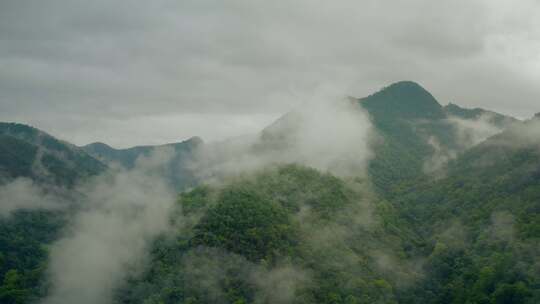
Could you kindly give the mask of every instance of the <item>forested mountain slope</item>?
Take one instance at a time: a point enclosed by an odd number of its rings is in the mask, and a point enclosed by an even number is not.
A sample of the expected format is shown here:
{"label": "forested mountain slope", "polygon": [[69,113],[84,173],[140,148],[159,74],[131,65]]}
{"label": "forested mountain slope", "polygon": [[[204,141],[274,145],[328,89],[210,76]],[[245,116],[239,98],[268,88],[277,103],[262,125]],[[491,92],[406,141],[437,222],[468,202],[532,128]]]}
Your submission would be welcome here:
{"label": "forested mountain slope", "polygon": [[180,195],[176,212],[173,218],[179,225],[174,237],[158,240],[152,249],[151,266],[141,277],[130,279],[118,295],[122,303],[372,303],[396,303],[404,281],[415,282],[419,275],[414,264],[405,258],[412,255],[421,242],[406,223],[397,218],[394,210],[389,204],[372,196],[368,186],[359,181],[347,181],[300,166],[288,165],[268,169],[236,178],[219,187],[202,186]]}
{"label": "forested mountain slope", "polygon": [[181,191],[187,187],[192,186],[197,182],[195,177],[189,166],[197,150],[203,143],[199,137],[194,137],[182,142],[153,146],[139,146],[123,149],[115,149],[103,143],[93,143],[82,147],[87,153],[107,164],[115,166],[119,165],[125,169],[129,170],[135,167],[138,159],[148,157],[155,153],[164,152],[166,158],[166,162],[163,166],[165,172],[163,173],[177,191]]}
{"label": "forested mountain slope", "polygon": [[157,149],[165,149],[169,148],[178,153],[188,153],[198,146],[202,144],[202,140],[196,136],[185,141],[174,143],[155,146],[138,146],[122,149],[116,149],[104,143],[94,143],[83,146],[82,149],[91,155],[108,163],[115,163],[121,165],[129,170],[134,167],[138,158],[142,156],[148,156]]}
{"label": "forested mountain slope", "polygon": [[[430,175],[420,176],[413,182],[403,183],[387,196],[391,198],[390,204],[373,193],[368,182],[360,180],[344,180],[303,167],[291,166],[271,168],[235,179],[222,186],[202,186],[181,195],[174,220],[181,223],[174,239],[162,238],[153,245],[151,267],[142,276],[132,278],[118,293],[118,299],[124,303],[379,303],[537,303],[540,295],[540,230],[539,205],[540,181],[538,173],[540,166],[540,123],[533,120],[511,126],[504,132],[465,152],[442,168],[446,176],[434,179]],[[290,292],[282,298],[272,292],[273,288],[284,288],[283,283]]]}
{"label": "forested mountain slope", "polygon": [[[364,98],[359,99],[359,103],[370,115],[376,131],[381,138],[380,144],[375,145],[374,152],[375,157],[369,166],[370,174],[376,187],[383,193],[391,191],[393,187],[403,181],[418,177],[436,170],[442,164],[491,135],[510,126],[518,120],[511,117],[480,109],[467,109],[451,104],[443,108],[431,94],[418,84],[410,81],[401,81],[388,86],[376,93]],[[427,162],[432,158],[433,164]]]}
{"label": "forested mountain slope", "polygon": [[452,103],[447,104],[449,105],[444,106],[444,110],[447,115],[461,118],[466,119],[477,119],[482,117],[486,117],[489,121],[498,127],[505,129],[515,123],[519,123],[519,120],[510,116],[504,115],[491,111],[480,108],[469,109],[461,107],[459,105]]}
{"label": "forested mountain slope", "polygon": [[[366,119],[376,139],[353,147],[368,154],[366,166],[353,164],[348,175],[336,174],[326,166],[315,169],[307,162],[297,163],[326,151],[347,157],[348,140],[371,140],[370,136],[320,140],[328,128],[315,118],[309,126],[317,127],[314,132],[297,131],[294,127],[298,120],[295,113],[289,113],[260,133],[255,144],[249,143],[247,150],[217,149],[210,155],[196,155],[204,145],[196,138],[181,143],[118,150],[98,143],[79,148],[60,141],[34,128],[16,124],[0,124],[0,173],[5,183],[18,177],[28,177],[38,185],[72,187],[80,181],[118,165],[127,170],[136,168],[138,163],[156,152],[164,153],[156,176],[167,178],[181,192],[168,219],[173,228],[150,242],[149,256],[128,267],[127,277],[114,292],[114,303],[424,303],[540,303],[540,118],[522,122],[507,116],[481,109],[465,109],[453,104],[442,107],[432,95],[416,83],[406,81],[393,84],[368,97],[346,101],[365,110],[365,115],[342,117]],[[64,211],[18,211],[0,218],[0,303],[32,303],[47,295],[51,289],[45,273],[48,263],[48,245],[59,236],[69,219]],[[214,169],[215,165],[235,170],[215,175],[209,180],[195,178],[208,175],[190,171],[197,168]],[[237,151],[248,154],[235,159]],[[338,149],[326,149],[328,145],[339,145]],[[304,135],[313,137],[302,143]],[[335,164],[324,159],[323,165]],[[188,166],[193,160],[198,166]]]}
{"label": "forested mountain slope", "polygon": [[42,131],[29,126],[13,123],[0,123],[0,179],[8,180],[19,177],[28,177],[38,182],[69,187],[73,186],[77,180],[103,172],[107,168],[104,164],[92,157],[76,146],[59,140]]}
{"label": "forested mountain slope", "polygon": [[540,122],[536,119],[512,126],[502,133],[494,136],[463,154],[444,168],[446,177],[438,180],[420,179],[395,193],[392,201],[403,217],[408,219],[422,237],[426,239],[432,248],[427,269],[429,275],[417,291],[426,302],[430,299],[435,303],[537,303],[540,299],[540,138]]}
{"label": "forested mountain slope", "polygon": [[[48,194],[53,193],[57,194],[67,192],[79,183],[106,170],[106,165],[94,158],[78,147],[55,138],[42,131],[26,125],[13,123],[0,123],[0,186],[7,187],[0,190],[0,250],[0,303],[28,303],[45,294],[44,275],[47,264],[48,252],[47,245],[57,239],[69,216],[65,211],[45,208],[50,201]],[[22,208],[18,210],[5,210],[5,205],[13,204],[12,200],[32,201],[33,208],[29,210]]]}

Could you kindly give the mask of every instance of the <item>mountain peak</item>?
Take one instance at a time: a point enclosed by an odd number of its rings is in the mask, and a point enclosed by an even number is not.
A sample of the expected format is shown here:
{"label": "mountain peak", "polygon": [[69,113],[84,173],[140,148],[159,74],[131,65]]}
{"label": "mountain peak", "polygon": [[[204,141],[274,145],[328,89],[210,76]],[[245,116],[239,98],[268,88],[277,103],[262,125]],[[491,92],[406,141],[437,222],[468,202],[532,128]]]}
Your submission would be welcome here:
{"label": "mountain peak", "polygon": [[383,88],[376,93],[364,98],[360,99],[363,107],[367,109],[370,113],[377,115],[385,115],[396,116],[406,118],[442,118],[445,116],[442,107],[433,96],[418,83],[411,81],[400,81]]}
{"label": "mountain peak", "polygon": [[408,80],[402,80],[404,81],[399,81],[391,84],[388,86],[384,88],[386,89],[405,88],[412,89],[419,89],[425,91],[426,91],[421,85],[416,82]]}
{"label": "mountain peak", "polygon": [[194,136],[184,141],[186,143],[188,143],[192,145],[197,146],[204,144],[204,142],[202,138],[198,136]]}
{"label": "mountain peak", "polygon": [[373,95],[381,94],[396,95],[402,99],[402,102],[409,102],[420,101],[427,102],[438,105],[438,107],[442,107],[433,96],[423,87],[419,84],[415,82],[411,81],[400,81],[389,85],[383,88],[379,91]]}
{"label": "mountain peak", "polygon": [[107,149],[111,149],[112,147],[102,142],[95,142],[82,146],[83,150],[85,148],[90,148]]}

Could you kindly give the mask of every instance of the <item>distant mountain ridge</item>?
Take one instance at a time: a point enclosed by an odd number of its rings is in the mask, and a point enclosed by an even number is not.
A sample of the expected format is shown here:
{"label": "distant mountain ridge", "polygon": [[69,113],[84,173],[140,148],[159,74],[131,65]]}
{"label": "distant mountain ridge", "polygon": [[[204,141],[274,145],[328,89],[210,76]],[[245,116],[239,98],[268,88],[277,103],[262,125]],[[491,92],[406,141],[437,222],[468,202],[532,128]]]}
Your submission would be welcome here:
{"label": "distant mountain ridge", "polygon": [[[118,166],[126,170],[135,169],[156,152],[167,160],[159,169],[180,194],[170,219],[179,224],[168,236],[151,241],[147,268],[124,281],[119,290],[115,290],[115,303],[412,303],[539,303],[540,299],[540,215],[540,116],[524,121],[483,109],[468,109],[452,104],[443,106],[426,90],[416,83],[406,81],[393,84],[372,95],[350,101],[366,110],[380,140],[372,148],[375,157],[369,161],[369,178],[343,178],[297,164],[287,164],[252,172],[218,183],[204,183],[193,176],[189,163],[204,143],[197,137],[179,143],[118,149],[99,142],[78,148],[34,128],[20,124],[0,123],[0,175],[7,180],[19,177],[68,186],[80,180]],[[0,303],[35,303],[47,295],[46,271],[49,244],[60,236],[72,214],[59,215],[50,211],[23,210],[8,218],[0,218],[0,280]],[[262,144],[251,147],[255,153],[281,149],[293,140],[295,113],[288,113],[258,134]],[[500,132],[464,144],[464,134],[487,126]],[[443,160],[436,172],[425,172],[425,162],[437,157]],[[290,299],[273,301],[275,291],[284,286]],[[217,153],[228,154],[227,148]]]}
{"label": "distant mountain ridge", "polygon": [[[434,148],[428,141],[434,137],[442,147],[462,151],[456,137],[456,132],[448,123],[448,119],[452,117],[473,121],[485,116],[492,123],[502,129],[518,121],[512,117],[479,108],[467,109],[451,103],[443,107],[434,96],[417,83],[410,81],[401,81],[385,87],[373,94],[356,100],[369,114],[378,134],[382,137],[383,142],[375,147],[376,158],[370,163],[370,173],[376,185],[383,190],[401,181],[422,175],[424,161],[434,153]],[[70,178],[79,174],[83,175],[94,174],[103,170],[109,165],[115,164],[127,169],[132,169],[139,157],[149,155],[154,151],[172,149],[176,155],[171,163],[172,167],[179,168],[180,173],[174,175],[174,184],[181,188],[186,184],[193,184],[194,180],[193,175],[185,180],[181,175],[190,175],[186,165],[196,148],[204,144],[200,138],[194,137],[181,142],[154,146],[139,146],[123,149],[117,149],[98,142],[79,147],[58,140],[42,131],[31,127],[19,124],[0,123],[0,152],[3,156],[0,160],[1,175],[11,177],[31,175],[37,153],[47,152],[45,158],[47,164],[64,183],[69,183]],[[294,113],[288,113],[262,131],[261,136],[266,140],[271,139],[273,143],[279,145],[290,130],[286,125],[295,120]],[[74,167],[81,167],[80,173],[72,172]],[[62,153],[66,154],[63,161],[58,160]]]}
{"label": "distant mountain ridge", "polygon": [[0,122],[0,179],[11,179],[19,177],[27,177],[39,182],[55,184],[69,187],[74,185],[77,180],[97,174],[106,170],[107,166],[74,145],[57,139],[42,131],[26,125],[15,123],[6,123]]}
{"label": "distant mountain ridge", "polygon": [[181,142],[152,146],[139,146],[123,149],[115,149],[103,143],[94,143],[81,147],[84,151],[103,162],[111,166],[119,165],[126,169],[133,169],[136,165],[138,160],[145,157],[149,157],[158,152],[170,153],[166,162],[161,168],[162,172],[166,178],[175,189],[179,191],[196,184],[196,179],[190,167],[190,163],[197,149],[203,145],[203,141],[198,137],[193,137],[189,139]]}
{"label": "distant mountain ridge", "polygon": [[108,163],[117,163],[129,169],[133,168],[138,157],[143,156],[149,156],[151,152],[155,151],[157,149],[164,149],[171,148],[175,151],[180,153],[183,152],[189,152],[204,143],[199,137],[193,137],[181,142],[158,145],[148,145],[129,147],[131,148],[116,149],[104,143],[98,142],[93,143],[80,147],[91,155]]}

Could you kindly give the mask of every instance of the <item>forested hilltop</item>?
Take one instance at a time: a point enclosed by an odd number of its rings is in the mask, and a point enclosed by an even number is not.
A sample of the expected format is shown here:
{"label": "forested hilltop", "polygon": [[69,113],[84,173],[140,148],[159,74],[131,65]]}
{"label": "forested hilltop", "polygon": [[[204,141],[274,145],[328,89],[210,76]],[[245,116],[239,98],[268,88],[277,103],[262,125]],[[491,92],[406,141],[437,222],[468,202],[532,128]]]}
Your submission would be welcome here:
{"label": "forested hilltop", "polygon": [[[239,145],[228,142],[207,144],[196,138],[165,146],[117,150],[103,144],[76,147],[28,126],[0,123],[0,303],[189,303],[530,303],[540,303],[540,118],[523,121],[483,109],[466,109],[454,104],[443,106],[418,83],[403,80],[364,98],[348,98],[337,111],[308,111],[306,115],[326,114],[311,121],[304,113],[289,113],[253,137],[253,141]],[[367,131],[361,136],[319,135],[334,122],[327,115],[343,115],[352,108],[360,114],[343,116],[345,130],[358,117]],[[172,190],[175,199],[160,210],[149,206],[161,205],[161,187]],[[32,189],[36,195],[21,198],[19,189]],[[89,255],[102,245],[105,249],[99,259]],[[338,159],[317,157],[323,154],[339,153]],[[366,139],[362,146],[348,141]],[[132,259],[130,250],[141,253]],[[324,125],[312,133],[312,126]],[[11,203],[26,201],[22,207]]]}

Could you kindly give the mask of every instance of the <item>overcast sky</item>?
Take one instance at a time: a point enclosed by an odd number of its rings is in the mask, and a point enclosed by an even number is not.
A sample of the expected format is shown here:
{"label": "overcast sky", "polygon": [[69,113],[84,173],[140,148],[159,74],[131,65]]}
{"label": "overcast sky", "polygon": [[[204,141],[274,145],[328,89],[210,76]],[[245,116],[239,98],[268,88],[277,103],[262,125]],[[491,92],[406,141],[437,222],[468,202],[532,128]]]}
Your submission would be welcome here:
{"label": "overcast sky", "polygon": [[100,141],[119,147],[177,141],[197,135],[206,140],[215,140],[256,131],[296,106],[304,104],[323,87],[354,96],[365,96],[395,81],[410,80],[419,82],[443,104],[451,102],[470,107],[482,107],[525,118],[540,110],[540,0],[465,0],[443,1],[423,0],[391,1],[375,0],[353,1],[302,0],[282,1],[206,1],[202,0],[150,1],[1,0],[0,5],[0,120],[23,122],[45,130],[60,138],[79,144]]}

